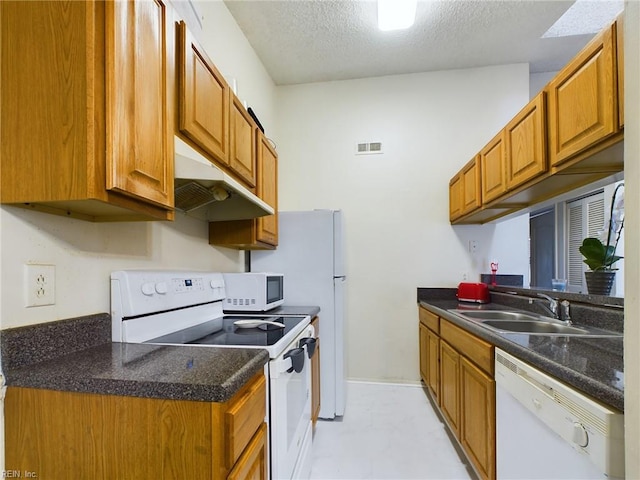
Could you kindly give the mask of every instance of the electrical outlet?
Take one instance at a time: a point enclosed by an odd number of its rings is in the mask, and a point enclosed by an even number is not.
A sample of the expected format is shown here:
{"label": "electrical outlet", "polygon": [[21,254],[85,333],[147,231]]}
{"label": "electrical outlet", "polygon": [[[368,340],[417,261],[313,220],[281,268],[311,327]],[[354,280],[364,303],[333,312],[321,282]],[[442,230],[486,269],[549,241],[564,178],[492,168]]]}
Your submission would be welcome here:
{"label": "electrical outlet", "polygon": [[55,265],[26,264],[25,270],[26,307],[31,307],[51,305],[55,304]]}
{"label": "electrical outlet", "polygon": [[469,276],[467,272],[464,272],[462,276],[463,281],[467,281]]}
{"label": "electrical outlet", "polygon": [[474,253],[476,253],[478,248],[478,241],[472,240],[470,240],[469,243],[469,252]]}

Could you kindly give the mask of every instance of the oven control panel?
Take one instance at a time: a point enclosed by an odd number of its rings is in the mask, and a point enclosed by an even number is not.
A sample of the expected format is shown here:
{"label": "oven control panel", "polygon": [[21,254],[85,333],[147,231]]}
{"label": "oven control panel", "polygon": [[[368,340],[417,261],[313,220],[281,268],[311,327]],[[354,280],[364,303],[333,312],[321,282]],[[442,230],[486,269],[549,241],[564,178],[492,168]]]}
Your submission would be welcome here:
{"label": "oven control panel", "polygon": [[176,278],[172,279],[173,290],[177,293],[182,293],[194,291],[199,290],[204,290],[204,285],[202,277],[195,277],[193,278]]}
{"label": "oven control panel", "polygon": [[186,272],[142,270],[113,272],[111,276],[111,287],[112,305],[116,302],[121,308],[123,317],[128,317],[142,315],[200,304],[224,300],[225,292],[223,276],[219,273],[203,272]]}

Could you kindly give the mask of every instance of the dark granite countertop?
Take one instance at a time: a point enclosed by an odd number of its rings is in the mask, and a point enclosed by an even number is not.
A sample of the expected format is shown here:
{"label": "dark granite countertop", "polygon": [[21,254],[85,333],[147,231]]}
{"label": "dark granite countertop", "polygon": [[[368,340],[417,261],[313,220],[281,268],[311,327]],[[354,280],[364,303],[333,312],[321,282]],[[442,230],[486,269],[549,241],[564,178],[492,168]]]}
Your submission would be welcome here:
{"label": "dark granite countertop", "polygon": [[[459,304],[455,297],[455,289],[451,297],[451,289],[419,289],[418,303],[436,314],[469,331],[481,338],[600,401],[620,411],[624,411],[623,338],[599,338],[531,335],[519,333],[509,333],[495,332],[447,311],[459,308]],[[514,308],[500,303],[492,303],[472,308],[497,309]]]}
{"label": "dark granite countertop", "polygon": [[265,349],[254,349],[178,346],[165,346],[124,343],[108,343],[46,361],[5,371],[8,386],[49,389],[63,391],[129,396],[150,398],[218,402],[225,402],[247,381],[261,370],[270,357]]}
{"label": "dark granite countertop", "polygon": [[66,391],[154,398],[222,402],[227,400],[269,361],[269,353],[263,349],[187,346],[165,346],[111,342],[111,320],[109,314],[101,313],[76,318],[1,330],[0,335],[2,363],[7,385]]}

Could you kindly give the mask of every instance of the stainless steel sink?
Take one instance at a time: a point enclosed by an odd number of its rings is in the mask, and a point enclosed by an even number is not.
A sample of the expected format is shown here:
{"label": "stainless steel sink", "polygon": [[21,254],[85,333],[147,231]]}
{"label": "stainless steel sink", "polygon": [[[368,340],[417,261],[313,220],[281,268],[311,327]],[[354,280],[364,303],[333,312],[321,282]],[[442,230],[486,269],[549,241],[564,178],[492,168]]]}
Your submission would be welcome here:
{"label": "stainless steel sink", "polygon": [[564,324],[557,320],[527,312],[517,311],[489,310],[469,310],[455,309],[449,311],[459,316],[498,332],[507,333],[523,333],[533,335],[583,336],[620,337],[621,333],[590,327]]}
{"label": "stainless steel sink", "polygon": [[586,329],[554,323],[536,320],[523,320],[519,321],[507,320],[485,320],[483,324],[501,331],[531,333],[539,334],[586,335],[591,335],[590,331]]}
{"label": "stainless steel sink", "polygon": [[481,310],[476,311],[456,310],[454,312],[460,315],[480,320],[495,320],[536,321],[540,320],[540,316],[533,314],[513,311]]}

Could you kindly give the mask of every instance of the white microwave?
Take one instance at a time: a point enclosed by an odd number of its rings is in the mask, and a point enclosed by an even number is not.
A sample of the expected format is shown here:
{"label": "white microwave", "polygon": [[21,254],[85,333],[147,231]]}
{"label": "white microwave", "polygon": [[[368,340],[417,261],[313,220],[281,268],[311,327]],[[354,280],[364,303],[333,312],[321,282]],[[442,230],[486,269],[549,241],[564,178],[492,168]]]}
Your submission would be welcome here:
{"label": "white microwave", "polygon": [[249,272],[245,273],[223,273],[226,296],[223,306],[224,311],[234,311],[263,312],[278,307],[284,303],[284,275],[279,273],[263,272]]}

